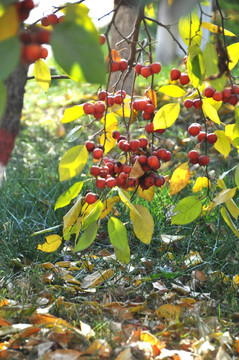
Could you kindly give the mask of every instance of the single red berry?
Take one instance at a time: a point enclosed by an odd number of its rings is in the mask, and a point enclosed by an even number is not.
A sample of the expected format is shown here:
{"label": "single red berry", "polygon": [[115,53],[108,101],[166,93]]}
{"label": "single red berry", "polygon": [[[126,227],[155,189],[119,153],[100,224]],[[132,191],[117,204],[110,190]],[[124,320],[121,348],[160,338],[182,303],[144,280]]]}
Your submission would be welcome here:
{"label": "single red berry", "polygon": [[126,92],[123,90],[119,90],[115,93],[118,95],[119,95],[124,98],[126,97]]}
{"label": "single red berry", "polygon": [[98,100],[104,101],[105,100],[107,96],[107,92],[105,90],[101,90],[98,94]]}
{"label": "single red berry", "polygon": [[48,55],[48,51],[45,47],[41,47],[41,51],[40,58],[45,59],[46,59],[46,58]]}
{"label": "single red berry", "polygon": [[144,182],[145,186],[149,188],[155,184],[155,180],[154,178],[150,176],[146,176]]}
{"label": "single red berry", "polygon": [[154,113],[155,109],[156,108],[152,105],[154,104],[149,103],[147,104],[146,105],[144,109],[144,111],[151,114]]}
{"label": "single red berry", "polygon": [[104,189],[106,185],[106,180],[101,178],[97,178],[96,180],[96,184],[95,182],[97,188],[102,189]]}
{"label": "single red berry", "polygon": [[150,120],[152,116],[152,113],[149,113],[145,111],[143,111],[142,114],[144,120]]}
{"label": "single red berry", "polygon": [[119,105],[121,105],[123,102],[123,100],[120,94],[116,94],[114,97],[115,103]]}
{"label": "single red berry", "polygon": [[100,167],[95,165],[92,165],[90,171],[91,175],[95,176],[95,177],[99,175],[100,171]]}
{"label": "single red berry", "polygon": [[105,104],[103,102],[99,101],[98,101],[94,103],[95,111],[99,113],[104,113],[105,109]]}
{"label": "single red berry", "polygon": [[58,22],[58,18],[57,15],[53,14],[51,14],[47,16],[48,21],[50,25],[53,25],[57,23]]}
{"label": "single red berry", "polygon": [[85,142],[85,145],[88,152],[92,152],[95,148],[95,143],[93,141],[89,141],[89,140]]}
{"label": "single red berry", "polygon": [[138,139],[140,143],[140,147],[142,148],[146,148],[148,144],[148,140],[145,138],[140,138]]}
{"label": "single red berry", "polygon": [[148,133],[153,133],[154,131],[154,125],[151,121],[151,123],[147,123],[145,126],[145,131]]}
{"label": "single red berry", "polygon": [[205,139],[206,135],[206,132],[202,131],[200,131],[197,137],[199,142],[201,142]]}
{"label": "single red berry", "polygon": [[118,130],[114,130],[112,133],[112,137],[117,140],[117,138],[118,140],[120,136],[120,132]]}
{"label": "single red berry", "polygon": [[119,71],[120,67],[119,62],[113,61],[110,63],[109,64],[109,71],[115,72]]}
{"label": "single red berry", "polygon": [[99,41],[100,45],[103,45],[104,44],[106,40],[106,36],[104,34],[100,34],[99,37]]}
{"label": "single red berry", "polygon": [[155,179],[155,186],[158,187],[162,187],[160,186],[164,185],[165,181],[165,178],[161,175],[157,175]]}
{"label": "single red berry", "polygon": [[147,172],[151,170],[151,167],[147,164],[142,164],[142,166],[141,166],[144,172]]}
{"label": "single red berry", "polygon": [[118,144],[121,140],[126,140],[128,139],[124,136],[120,135],[120,136],[117,140]]}
{"label": "single red berry", "polygon": [[96,111],[95,108],[94,104],[90,103],[85,103],[83,106],[83,110],[85,114],[95,114]]}
{"label": "single red berry", "polygon": [[108,188],[112,188],[116,186],[117,184],[117,182],[115,178],[111,177],[107,178],[109,179],[106,179],[105,183]]}
{"label": "single red berry", "polygon": [[152,76],[152,72],[149,66],[143,66],[141,69],[140,73],[144,78],[148,78],[151,74]]}
{"label": "single red berry", "polygon": [[189,109],[190,108],[193,106],[193,101],[189,99],[186,99],[184,102],[184,104],[185,108]]}
{"label": "single red berry", "polygon": [[121,172],[118,177],[119,181],[123,184],[125,184],[128,179],[128,174],[124,173],[125,172]]}
{"label": "single red berry", "polygon": [[195,160],[199,158],[199,155],[198,151],[194,150],[191,150],[190,152],[189,150],[188,157],[190,160]]}
{"label": "single red berry", "polygon": [[142,67],[142,65],[138,63],[135,65],[135,70],[136,74],[140,74]]}
{"label": "single red berry", "polygon": [[223,97],[223,101],[226,102],[228,101],[231,95],[231,90],[229,88],[225,88],[222,92]]}
{"label": "single red berry", "polygon": [[217,135],[214,133],[208,133],[206,138],[208,143],[213,144],[217,141]]}
{"label": "single red berry", "polygon": [[128,68],[128,64],[127,60],[123,59],[121,59],[119,63],[119,69],[122,73],[123,72]]}
{"label": "single red berry", "polygon": [[51,34],[50,31],[49,31],[45,29],[39,29],[35,35],[35,41],[40,44],[47,44],[49,43]]}
{"label": "single red berry", "polygon": [[163,159],[166,163],[167,162],[171,160],[171,156],[172,156],[170,151],[166,151],[166,154]]}
{"label": "single red berry", "polygon": [[215,92],[215,89],[211,86],[209,86],[205,88],[204,93],[205,97],[210,98],[212,97]]}
{"label": "single red berry", "polygon": [[199,97],[199,99],[194,99],[193,101],[193,105],[195,109],[200,109],[202,105],[202,101]]}
{"label": "single red berry", "polygon": [[129,177],[127,181],[127,187],[134,187],[136,184],[136,179],[133,177]]}
{"label": "single red berry", "polygon": [[106,99],[105,100],[106,104],[111,107],[112,106],[115,104],[115,97],[112,95],[107,95]]}
{"label": "single red berry", "polygon": [[132,166],[128,165],[124,165],[123,170],[124,173],[129,174],[131,172],[132,168]]}
{"label": "single red berry", "polygon": [[33,9],[34,8],[34,4],[33,0],[24,0],[22,3],[22,5],[25,10],[29,10],[29,11]]}
{"label": "single red berry", "polygon": [[147,160],[148,167],[149,165],[152,169],[156,170],[161,167],[159,166],[161,165],[159,160],[157,156],[151,155],[153,156],[149,156]]}
{"label": "single red berry", "polygon": [[238,103],[238,99],[237,95],[231,95],[229,99],[229,103],[234,106]]}
{"label": "single red berry", "polygon": [[99,148],[95,148],[93,151],[93,158],[98,160],[102,158],[103,156],[103,150]]}
{"label": "single red berry", "polygon": [[179,79],[181,75],[181,71],[176,68],[173,68],[170,73],[170,77],[172,81],[177,80]]}
{"label": "single red berry", "polygon": [[41,56],[41,46],[39,44],[35,43],[32,43],[26,46],[25,45],[24,52],[24,58],[28,63],[32,63],[38,60]]}
{"label": "single red berry", "polygon": [[167,150],[163,148],[159,148],[161,149],[158,149],[155,153],[158,158],[162,160],[164,160],[165,156],[166,158]]}
{"label": "single red berry", "polygon": [[59,17],[58,18],[58,23],[62,23],[64,20],[65,16],[63,15]]}
{"label": "single red berry", "polygon": [[152,74],[158,74],[161,70],[161,64],[158,62],[150,64],[150,67]]}
{"label": "single red berry", "polygon": [[49,26],[50,24],[49,25],[48,17],[46,16],[42,18],[41,21],[42,26]]}
{"label": "single red berry", "polygon": [[210,160],[208,156],[206,155],[200,155],[198,158],[198,163],[200,166],[204,166],[208,165],[208,164]]}
{"label": "single red berry", "polygon": [[106,166],[104,166],[104,167],[100,169],[100,173],[99,174],[101,178],[106,178],[109,173],[109,168]]}
{"label": "single red berry", "polygon": [[140,155],[138,159],[138,160],[140,163],[141,164],[147,164],[147,158],[148,160],[147,156],[143,155]]}
{"label": "single red berry", "polygon": [[233,84],[233,88],[231,85],[231,94],[239,94],[239,86],[235,84]]}
{"label": "single red berry", "polygon": [[[32,33],[28,31],[24,31],[20,33],[20,37],[21,41],[25,44],[28,44],[32,42]],[[231,91],[230,94],[231,96]]]}
{"label": "single red berry", "polygon": [[179,77],[180,83],[181,85],[185,85],[189,83],[190,81],[189,77],[187,73],[181,73],[180,78]]}
{"label": "single red berry", "polygon": [[215,91],[213,95],[213,99],[216,101],[222,101],[223,100],[223,96],[222,92]]}
{"label": "single red berry", "polygon": [[140,145],[140,141],[138,140],[132,140],[129,142],[130,146],[130,151],[135,152],[139,149]]}
{"label": "single red berry", "polygon": [[190,125],[188,129],[189,134],[193,136],[197,136],[201,130],[201,125],[197,123],[194,123]]}
{"label": "single red berry", "polygon": [[85,198],[85,202],[89,204],[93,204],[94,203],[98,200],[99,196],[97,194],[90,192],[86,194]]}

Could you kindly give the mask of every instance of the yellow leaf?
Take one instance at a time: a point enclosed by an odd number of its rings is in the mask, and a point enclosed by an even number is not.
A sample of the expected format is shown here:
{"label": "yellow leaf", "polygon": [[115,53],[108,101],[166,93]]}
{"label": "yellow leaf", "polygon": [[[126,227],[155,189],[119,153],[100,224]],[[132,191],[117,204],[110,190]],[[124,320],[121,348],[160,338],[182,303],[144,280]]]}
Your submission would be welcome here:
{"label": "yellow leaf", "polygon": [[120,198],[117,196],[115,196],[109,199],[106,199],[103,204],[103,208],[101,212],[100,219],[102,219],[106,217],[112,210],[115,203],[120,201]]}
{"label": "yellow leaf", "polygon": [[170,183],[170,196],[177,194],[180,191],[187,185],[189,181],[190,175],[189,169],[188,162],[182,164],[173,172]]}
{"label": "yellow leaf", "polygon": [[215,144],[214,143],[214,148],[219,152],[225,156],[223,157],[227,157],[231,150],[231,146],[229,141],[225,134],[226,133],[222,130],[217,130],[214,132],[217,136],[217,140]]}
{"label": "yellow leaf", "polygon": [[84,115],[83,105],[76,105],[70,108],[66,109],[65,109],[63,117],[61,122],[64,123],[68,123],[73,121],[77,119],[83,115]]}
{"label": "yellow leaf", "polygon": [[39,244],[38,245],[37,249],[48,253],[56,251],[58,249],[62,242],[62,240],[61,236],[54,234],[46,237],[46,241],[43,245]]}
{"label": "yellow leaf", "polygon": [[190,251],[188,255],[186,257],[184,262],[187,267],[195,266],[203,262],[203,261],[198,251]]}
{"label": "yellow leaf", "polygon": [[155,130],[160,129],[165,129],[171,126],[177,119],[180,112],[180,104],[178,103],[170,103],[161,107],[156,114],[153,121],[154,127]]}
{"label": "yellow leaf", "polygon": [[10,5],[5,8],[5,12],[3,14],[0,18],[0,30],[1,28],[0,35],[0,41],[6,40],[7,39],[17,34],[19,26],[19,21],[17,13],[16,6],[14,5]]}
{"label": "yellow leaf", "polygon": [[208,99],[203,99],[202,109],[205,116],[206,117],[207,117],[212,121],[220,125],[220,119],[218,115],[217,110],[206,100]]}
{"label": "yellow leaf", "polygon": [[134,177],[136,179],[140,178],[144,173],[144,172],[138,160],[139,159],[137,159],[133,166],[129,175],[130,177]]}
{"label": "yellow leaf", "polygon": [[64,228],[63,232],[65,230],[75,223],[80,213],[81,209],[81,201],[82,201],[81,197],[79,197],[76,202],[71,208],[64,216],[63,219],[64,224]]}
{"label": "yellow leaf", "polygon": [[239,285],[239,276],[237,273],[233,278],[233,284],[238,287]]}
{"label": "yellow leaf", "polygon": [[122,117],[130,117],[131,112],[130,105],[131,101],[131,97],[126,97],[124,100],[123,104],[119,105],[115,105],[111,108],[112,112],[114,112],[118,115]]}
{"label": "yellow leaf", "polygon": [[155,91],[150,88],[146,93],[147,93],[147,95],[151,101],[151,102],[154,106],[156,109],[157,105],[157,96]]}
{"label": "yellow leaf", "polygon": [[154,196],[155,192],[155,186],[151,186],[149,189],[145,190],[140,187],[138,187],[138,195],[142,198],[150,202],[151,202]]}
{"label": "yellow leaf", "polygon": [[109,269],[107,270],[101,271],[97,271],[91,274],[86,276],[83,281],[82,280],[81,287],[84,289],[89,288],[93,288],[98,286],[104,281],[111,278],[114,274],[114,270],[113,269]]}
{"label": "yellow leaf", "polygon": [[159,88],[159,91],[163,93],[172,97],[176,97],[176,98],[185,96],[186,94],[186,93],[183,89],[178,86],[174,85],[167,85]]}
{"label": "yellow leaf", "polygon": [[42,59],[40,59],[35,62],[33,73],[36,80],[38,84],[43,90],[45,92],[47,91],[50,85],[51,81],[51,76],[50,71],[48,67]]}
{"label": "yellow leaf", "polygon": [[127,207],[131,210],[135,212],[140,216],[140,215],[137,210],[135,206],[131,203],[130,199],[130,195],[126,191],[122,189],[117,187],[118,193],[120,198],[122,202],[126,204]]}
{"label": "yellow leaf", "polygon": [[216,206],[223,203],[228,201],[229,200],[235,195],[237,188],[236,186],[235,188],[222,190],[219,194],[218,193],[214,199],[213,198],[214,206]]}
{"label": "yellow leaf", "polygon": [[156,315],[160,318],[164,318],[168,320],[175,319],[176,319],[180,316],[181,312],[181,308],[179,305],[167,304],[163,304],[165,305],[161,305],[158,309],[155,310]]}
{"label": "yellow leaf", "polygon": [[200,45],[202,37],[202,32],[200,24],[200,21],[196,13],[197,12],[190,12],[189,14],[180,18],[178,26],[180,35],[182,39],[187,46],[196,44]]}
{"label": "yellow leaf", "polygon": [[226,206],[231,215],[235,218],[236,221],[239,215],[239,209],[237,205],[236,204],[233,199],[231,199],[226,202]]}
{"label": "yellow leaf", "polygon": [[[217,111],[218,111],[222,104],[222,101],[216,101],[212,98],[208,98],[207,97],[206,102],[213,106],[213,108]],[[203,101],[205,101],[204,99]]]}
{"label": "yellow leaf", "polygon": [[228,139],[231,143],[232,145],[238,148],[239,148],[239,124],[237,123],[235,124],[229,124],[225,126],[225,134]]}
{"label": "yellow leaf", "polygon": [[222,216],[224,220],[227,224],[229,227],[238,238],[239,238],[239,232],[236,227],[227,211],[225,208],[225,207],[222,206],[220,211]]}
{"label": "yellow leaf", "polygon": [[59,173],[60,181],[62,181],[70,179],[80,174],[84,167],[88,159],[89,154],[85,146],[83,145],[78,145],[68,150],[62,157],[59,164]]}
{"label": "yellow leaf", "polygon": [[100,144],[103,145],[104,145],[104,150],[105,154],[109,152],[110,150],[114,148],[116,144],[116,140],[112,137],[112,133],[114,130],[118,130],[118,124],[117,119],[113,113],[108,113],[110,114],[107,114],[105,119],[102,120],[103,124],[105,121],[105,133],[104,131],[100,138]]}
{"label": "yellow leaf", "polygon": [[193,193],[200,191],[202,191],[203,188],[209,188],[209,189],[211,188],[211,184],[210,180],[206,177],[198,177],[195,184],[193,188]]}
{"label": "yellow leaf", "polygon": [[[201,22],[201,26],[206,29],[213,33],[222,34],[223,34],[223,28],[214,24],[206,22],[202,21],[204,22]],[[224,30],[224,35],[229,36],[236,36],[236,35],[229,31],[225,29]]]}
{"label": "yellow leaf", "polygon": [[135,212],[131,210],[130,213],[130,217],[133,224],[134,233],[139,240],[146,244],[150,244],[154,230],[154,222],[152,216],[148,210],[144,207],[144,206],[136,204],[138,205],[135,205],[136,210],[137,208],[138,214]]}
{"label": "yellow leaf", "polygon": [[231,70],[237,65],[239,58],[239,42],[232,44],[227,47],[227,52],[230,60],[229,65],[229,70]]}

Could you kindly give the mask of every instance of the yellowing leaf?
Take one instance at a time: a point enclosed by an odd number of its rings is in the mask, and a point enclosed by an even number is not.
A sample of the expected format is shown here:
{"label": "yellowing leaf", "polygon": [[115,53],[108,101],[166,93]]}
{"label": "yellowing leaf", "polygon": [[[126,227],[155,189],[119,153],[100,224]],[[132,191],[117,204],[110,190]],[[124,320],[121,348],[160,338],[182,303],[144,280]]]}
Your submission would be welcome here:
{"label": "yellowing leaf", "polygon": [[133,166],[131,171],[129,175],[131,177],[135,177],[133,178],[137,179],[143,175],[144,173],[144,172],[138,160],[139,159],[137,159]]}
{"label": "yellowing leaf", "polygon": [[203,188],[209,188],[209,189],[211,188],[211,184],[210,180],[206,177],[198,177],[195,184],[193,188],[193,193],[200,191],[202,191]]}
{"label": "yellowing leaf", "polygon": [[167,85],[159,88],[159,91],[163,93],[172,97],[176,97],[176,98],[185,96],[186,94],[186,93],[183,89],[178,86],[174,85]]}
{"label": "yellowing leaf", "polygon": [[236,204],[233,199],[231,199],[226,202],[226,206],[231,215],[237,220],[237,219],[239,215],[239,209],[237,205]]}
{"label": "yellowing leaf", "polygon": [[84,115],[83,105],[76,105],[70,108],[66,109],[65,109],[63,117],[61,122],[64,123],[68,123],[73,121],[77,119],[83,115]]}
{"label": "yellowing leaf", "polygon": [[156,114],[153,121],[154,127],[155,130],[160,129],[165,129],[171,126],[176,120],[177,119],[180,112],[180,104],[178,103],[170,103],[161,107]]}
{"label": "yellowing leaf", "polygon": [[222,216],[224,220],[227,224],[229,227],[238,238],[239,238],[239,232],[232,220],[230,216],[225,208],[225,207],[222,206],[220,211]]}
{"label": "yellowing leaf", "polygon": [[130,200],[130,196],[129,193],[128,193],[124,190],[120,188],[117,188],[119,196],[122,202],[126,204],[126,206],[130,208],[130,210],[134,211],[135,212],[140,216],[140,215],[135,207],[131,202]]}
{"label": "yellowing leaf", "polygon": [[196,13],[197,12],[193,12],[181,18],[180,18],[178,26],[180,35],[182,39],[187,46],[196,44],[200,45],[202,37],[202,31],[200,25],[200,21]]}
{"label": "yellowing leaf", "polygon": [[131,97],[126,97],[124,100],[123,104],[119,105],[117,105],[115,104],[112,108],[108,109],[108,111],[110,110],[118,115],[122,117],[130,117],[131,112],[130,105],[131,101]]}
{"label": "yellowing leaf", "polygon": [[226,133],[222,130],[217,130],[214,132],[217,136],[217,140],[215,144],[214,143],[214,148],[219,152],[225,156],[223,157],[227,157],[231,150],[231,146],[229,141],[225,134]]}
{"label": "yellowing leaf", "polygon": [[115,196],[109,199],[106,199],[103,204],[103,208],[101,212],[100,219],[102,219],[106,217],[112,210],[115,203],[120,201],[120,198],[117,196]]}
{"label": "yellowing leaf", "polygon": [[236,186],[235,188],[222,190],[219,194],[217,194],[213,201],[215,205],[216,206],[222,203],[226,202],[232,198],[235,195],[237,188]]}
{"label": "yellowing leaf", "polygon": [[149,189],[145,190],[140,187],[138,187],[138,195],[142,198],[150,202],[151,202],[154,196],[155,192],[155,186],[151,186]]}
{"label": "yellowing leaf", "polygon": [[91,222],[97,221],[99,218],[103,207],[103,203],[99,200],[93,204],[92,211],[85,217],[83,218],[82,216],[82,222],[84,222],[84,229],[89,228],[87,227],[93,223]]}
{"label": "yellowing leaf", "polygon": [[[104,281],[111,278],[114,274],[114,270],[113,269],[110,269],[102,271],[97,271],[91,274],[86,276],[81,284],[81,287],[85,289],[88,288],[93,288],[98,286]],[[98,354],[98,350],[100,349],[96,349]],[[95,352],[92,353],[92,354],[93,355]],[[102,347],[102,344],[101,345]]]}
{"label": "yellowing leaf", "polygon": [[239,148],[239,124],[237,123],[235,124],[229,124],[225,126],[225,134],[228,139],[231,143],[233,145],[238,148]]}
{"label": "yellowing leaf", "polygon": [[78,241],[74,249],[74,252],[82,251],[89,247],[92,244],[96,237],[98,230],[98,226],[96,221],[93,221],[85,231]]}
{"label": "yellowing leaf", "polygon": [[150,213],[144,206],[140,205],[135,205],[135,207],[140,215],[131,210],[130,213],[130,217],[133,224],[134,233],[139,240],[146,244],[150,244],[154,230],[154,222],[151,214]]}
{"label": "yellowing leaf", "polygon": [[235,172],[235,182],[239,190],[239,165],[237,165]]}
{"label": "yellowing leaf", "polygon": [[50,85],[51,81],[51,76],[50,71],[48,67],[42,59],[40,59],[35,62],[33,73],[36,80],[38,84],[44,91],[45,92],[47,91]]}
{"label": "yellowing leaf", "polygon": [[[223,34],[223,28],[214,24],[206,22],[202,21],[204,22],[201,22],[201,26],[206,29],[213,33],[222,34]],[[236,36],[236,35],[229,31],[225,29],[224,30],[224,35],[229,36]]]}
{"label": "yellowing leaf", "polygon": [[111,217],[108,222],[108,231],[110,240],[114,248],[116,256],[118,260],[125,264],[129,263],[130,259],[130,251],[128,243],[127,233],[126,229],[124,225],[119,219],[112,217]]}
{"label": "yellowing leaf", "polygon": [[173,172],[170,183],[170,196],[177,194],[180,191],[187,185],[190,177],[188,162],[182,164]]}
{"label": "yellowing leaf", "polygon": [[54,234],[46,237],[46,240],[44,244],[38,244],[38,245],[37,249],[48,253],[56,251],[58,249],[62,242],[62,238],[58,235]]}
{"label": "yellowing leaf", "polygon": [[232,44],[227,47],[227,50],[230,61],[229,64],[229,70],[231,70],[237,65],[239,58],[239,42]]}
{"label": "yellowing leaf", "polygon": [[74,177],[79,174],[83,169],[87,161],[89,154],[85,146],[83,145],[78,145],[70,149],[65,153],[60,161],[59,166],[59,171],[60,181],[62,181],[70,179]]}
{"label": "yellowing leaf", "polygon": [[188,255],[186,257],[184,262],[187,267],[191,266],[195,266],[203,262],[203,261],[200,255],[197,251],[190,251]]}
{"label": "yellowing leaf", "polygon": [[3,14],[0,18],[0,30],[1,28],[0,35],[0,41],[6,40],[7,39],[17,34],[19,26],[19,21],[17,13],[16,6],[14,5],[10,5],[5,8],[5,12]]}
{"label": "yellowing leaf", "polygon": [[150,88],[150,89],[146,91],[147,95],[151,101],[151,102],[154,106],[156,109],[157,105],[157,96],[155,91]]}
{"label": "yellowing leaf", "polygon": [[114,148],[116,144],[116,140],[112,137],[112,133],[114,130],[118,130],[118,124],[117,119],[113,113],[110,113],[106,115],[106,119],[103,119],[102,122],[105,122],[105,133],[104,131],[100,138],[100,144],[103,145],[104,145],[104,150],[105,154],[109,152],[110,150]]}
{"label": "yellowing leaf", "polygon": [[165,305],[161,305],[158,309],[155,310],[156,315],[160,318],[164,318],[168,320],[175,319],[176,319],[180,316],[181,312],[181,308],[179,305],[167,304],[163,304]]}
{"label": "yellowing leaf", "polygon": [[174,215],[173,215],[171,220],[171,224],[184,225],[189,223],[195,220],[200,214],[202,209],[202,205],[200,200],[197,197],[193,196],[189,196],[185,198],[184,198],[177,204],[173,210]]}
{"label": "yellowing leaf", "polygon": [[82,201],[81,197],[79,197],[76,202],[69,211],[65,214],[63,218],[64,226],[64,230],[65,230],[75,223],[80,213],[81,209],[81,201]]}
{"label": "yellowing leaf", "polygon": [[208,99],[203,99],[202,109],[205,116],[206,117],[207,117],[212,121],[220,125],[220,119],[218,115],[217,110],[206,100]]}
{"label": "yellowing leaf", "polygon": [[83,186],[84,182],[78,182],[76,183],[70,187],[70,188],[60,195],[56,202],[54,210],[65,206],[69,204],[71,201],[73,199],[78,195],[81,190]]}

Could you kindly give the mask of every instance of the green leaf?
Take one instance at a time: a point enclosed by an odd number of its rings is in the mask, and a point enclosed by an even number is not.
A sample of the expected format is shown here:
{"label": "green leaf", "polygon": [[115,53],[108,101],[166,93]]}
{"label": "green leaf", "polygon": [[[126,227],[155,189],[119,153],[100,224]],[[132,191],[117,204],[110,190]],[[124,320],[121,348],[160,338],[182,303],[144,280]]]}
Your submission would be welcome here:
{"label": "green leaf", "polygon": [[77,198],[76,202],[66,214],[64,215],[63,220],[64,226],[63,231],[64,231],[68,228],[75,223],[80,213],[82,205],[82,199],[80,195],[79,194],[78,200]]}
{"label": "green leaf", "polygon": [[123,223],[118,219],[114,217],[111,217],[108,222],[108,231],[110,240],[114,248],[116,256],[118,260],[125,264],[129,263],[130,259],[130,250],[128,244],[127,232],[125,227]]}
{"label": "green leaf", "polygon": [[63,117],[61,121],[63,123],[68,123],[74,121],[83,115],[84,115],[83,105],[76,105],[70,108],[66,109],[65,109]]}
{"label": "green leaf", "polygon": [[98,33],[88,15],[88,11],[89,11],[85,5],[78,5],[68,4],[66,15],[63,22],[57,25],[54,29],[51,40],[51,43],[55,59],[58,63],[68,75],[77,81],[85,79],[87,82],[100,84],[105,82],[106,69],[104,62],[104,57],[99,42]]}
{"label": "green leaf", "polygon": [[4,111],[6,103],[7,98],[7,94],[6,89],[3,82],[1,80],[0,83],[0,95],[1,93],[0,100],[0,117],[1,117]]}
{"label": "green leaf", "polygon": [[214,143],[214,148],[219,152],[225,156],[223,157],[227,157],[231,150],[231,146],[229,141],[225,134],[226,133],[222,130],[217,130],[214,132],[217,136],[217,140],[215,144]]}
{"label": "green leaf", "polygon": [[0,80],[4,80],[8,78],[9,75],[13,72],[17,65],[19,61],[20,53],[20,44],[18,36],[14,36],[0,42],[0,55],[1,53],[0,60]]}
{"label": "green leaf", "polygon": [[206,117],[207,117],[212,121],[220,125],[220,119],[218,115],[217,110],[211,105],[207,99],[203,99],[202,109],[205,116]]}
{"label": "green leaf", "polygon": [[85,229],[91,225],[92,223],[93,222],[98,220],[101,214],[102,208],[103,208],[103,204],[102,202],[98,200],[97,202],[92,205],[94,206],[92,210],[87,216],[84,220],[84,225],[83,229]]}
{"label": "green leaf", "polygon": [[180,104],[178,103],[170,103],[161,107],[156,114],[153,121],[154,127],[155,130],[160,129],[165,129],[171,126],[177,119],[180,112]]}
{"label": "green leaf", "polygon": [[78,242],[74,249],[74,252],[76,252],[84,250],[90,246],[94,241],[96,237],[98,230],[98,226],[96,221],[95,221],[87,228],[81,237],[78,241]]}
{"label": "green leaf", "polygon": [[200,24],[200,21],[196,13],[197,12],[191,12],[191,13],[185,16],[180,18],[178,26],[180,35],[182,39],[187,46],[196,44],[200,46],[201,41],[202,37],[202,32]]}
{"label": "green leaf", "polygon": [[83,145],[78,145],[70,149],[65,153],[60,161],[59,166],[59,171],[60,181],[62,181],[70,179],[74,177],[79,174],[83,169],[87,161],[89,154],[85,146]]}
{"label": "green leaf", "polygon": [[238,190],[239,188],[239,165],[237,165],[235,172],[235,182],[237,186]]}
{"label": "green leaf", "polygon": [[167,85],[159,88],[159,91],[169,96],[179,98],[177,97],[182,97],[186,95],[186,93],[183,89],[178,86],[174,85]]}
{"label": "green leaf", "polygon": [[51,81],[51,76],[50,71],[48,67],[42,59],[40,59],[35,62],[33,73],[36,80],[38,84],[43,90],[45,92],[47,91],[50,85]]}
{"label": "green leaf", "polygon": [[135,207],[140,215],[131,210],[130,213],[130,217],[133,224],[134,233],[139,240],[146,244],[150,244],[154,230],[154,223],[152,215],[150,213],[144,206],[140,205],[135,205]]}
{"label": "green leaf", "polygon": [[173,215],[171,220],[171,224],[184,225],[189,223],[195,220],[200,214],[202,209],[202,205],[200,200],[196,197],[194,196],[190,196],[181,200],[176,206],[173,211],[176,215]]}
{"label": "green leaf", "polygon": [[38,245],[37,249],[42,251],[45,252],[50,253],[55,251],[58,249],[62,242],[62,240],[61,236],[57,235],[58,234],[54,234],[46,237],[46,240],[44,244],[38,244]]}
{"label": "green leaf", "polygon": [[83,186],[84,182],[80,181],[82,182],[77,182],[73,185],[67,190],[60,195],[56,202],[54,210],[65,206],[69,204],[71,201],[73,199],[79,194]]}
{"label": "green leaf", "polygon": [[203,61],[202,52],[199,46],[197,45],[192,45],[188,47],[188,52],[187,67],[188,73],[190,80],[195,88],[197,88],[200,84],[204,78],[205,74],[205,70]]}
{"label": "green leaf", "polygon": [[222,216],[224,220],[227,224],[229,227],[238,238],[239,238],[239,232],[236,227],[227,211],[225,207],[222,206],[222,207],[220,211]]}
{"label": "green leaf", "polygon": [[126,206],[130,208],[131,210],[135,212],[140,216],[140,215],[135,207],[131,202],[130,200],[130,196],[129,193],[122,189],[117,187],[117,190],[120,198],[122,202],[126,204]]}

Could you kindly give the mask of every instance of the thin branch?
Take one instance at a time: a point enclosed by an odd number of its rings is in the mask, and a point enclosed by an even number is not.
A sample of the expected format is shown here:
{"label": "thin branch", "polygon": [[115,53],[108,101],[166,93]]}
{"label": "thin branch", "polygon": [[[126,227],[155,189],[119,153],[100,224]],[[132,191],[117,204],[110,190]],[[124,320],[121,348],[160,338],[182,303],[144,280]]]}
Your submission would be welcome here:
{"label": "thin branch", "polygon": [[[51,75],[51,79],[57,80],[58,79],[71,79],[69,76],[65,75]],[[27,80],[32,80],[36,78],[33,76],[29,76],[28,75]]]}

